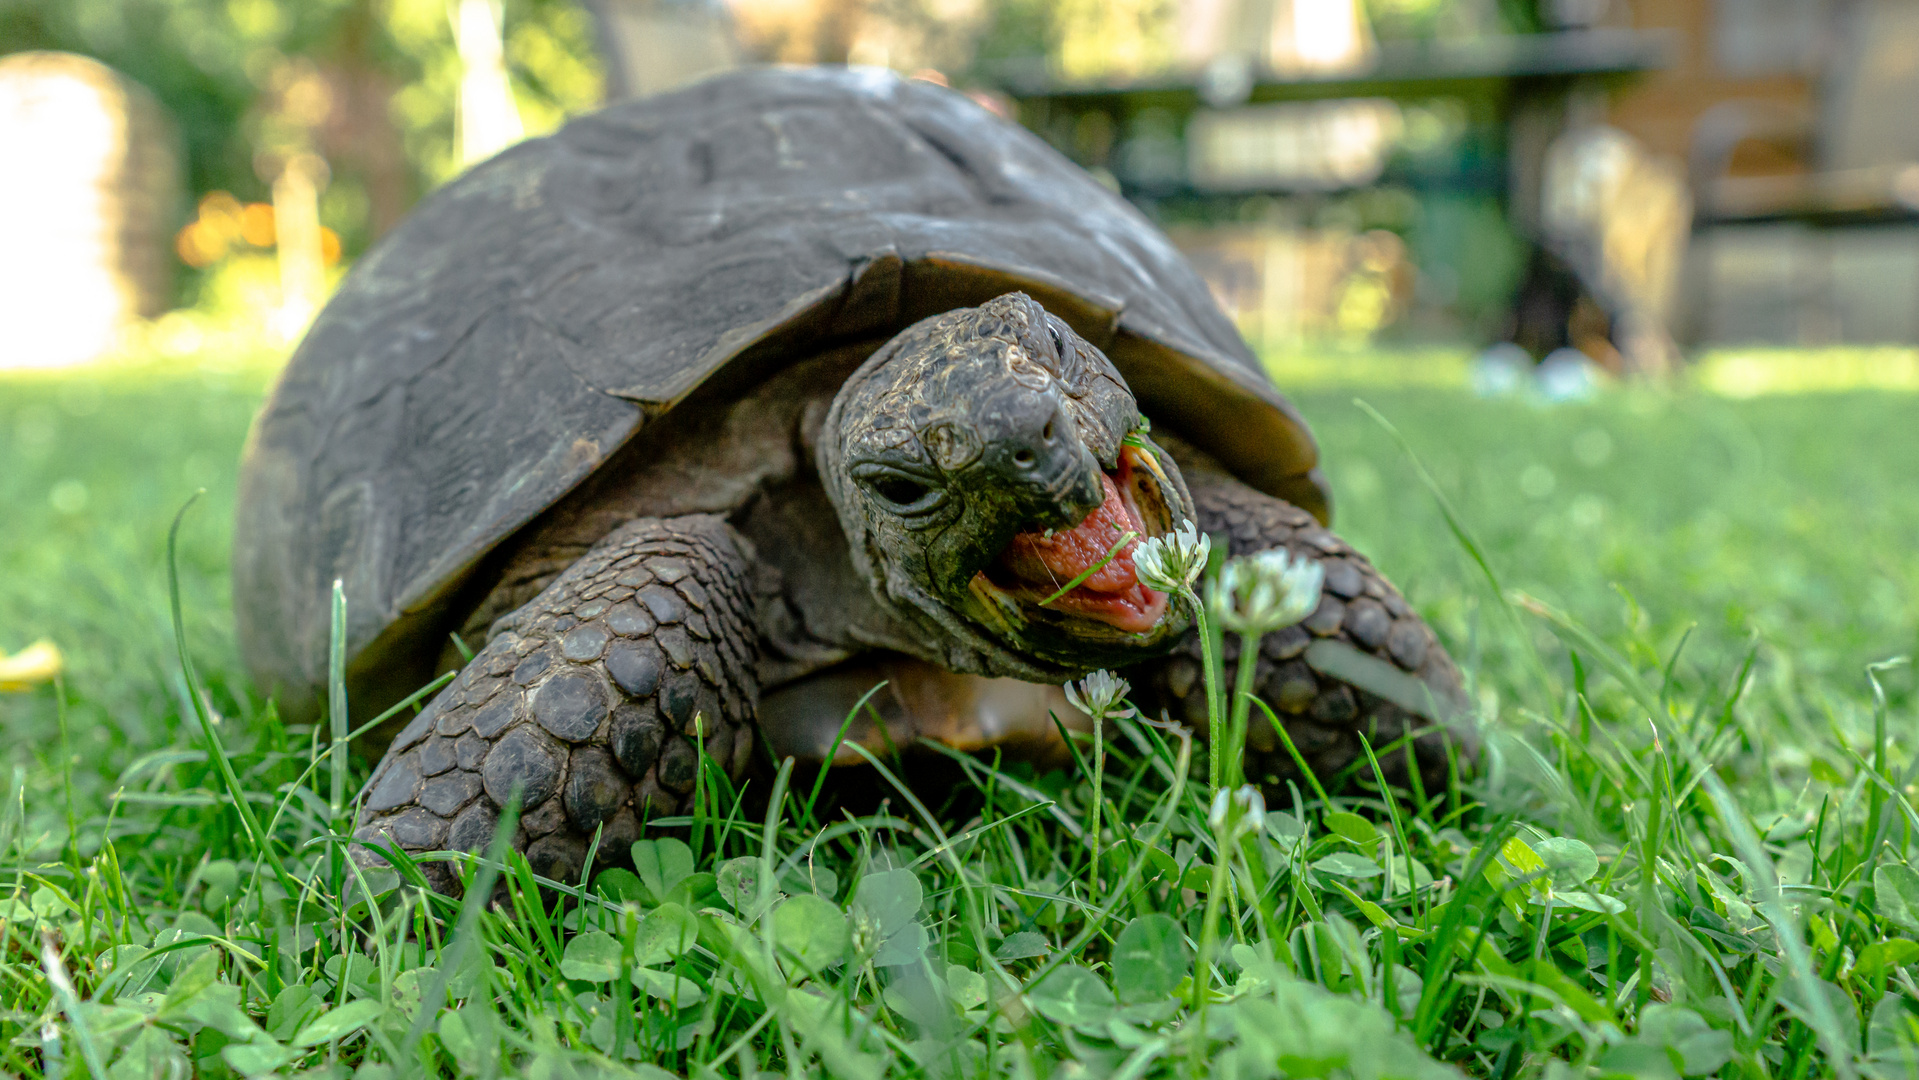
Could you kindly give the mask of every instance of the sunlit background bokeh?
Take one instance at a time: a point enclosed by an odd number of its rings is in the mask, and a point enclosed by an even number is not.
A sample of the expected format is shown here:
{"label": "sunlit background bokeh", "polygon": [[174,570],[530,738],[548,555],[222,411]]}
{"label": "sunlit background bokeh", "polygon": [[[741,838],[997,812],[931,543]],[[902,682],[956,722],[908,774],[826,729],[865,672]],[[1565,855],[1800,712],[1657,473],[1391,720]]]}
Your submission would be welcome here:
{"label": "sunlit background bokeh", "polygon": [[1731,395],[1850,386],[1913,389],[1919,334],[1919,129],[1904,115],[1919,97],[1919,3],[1905,0],[493,0],[12,0],[0,23],[0,368],[56,368],[105,359],[189,357],[241,349],[270,364],[296,341],[342,273],[426,193],[472,163],[614,99],[665,91],[720,69],[760,62],[867,63],[954,87],[1029,127],[1139,205],[1191,255],[1219,299],[1284,381],[1472,386],[1489,393],[1533,384],[1575,396],[1612,377],[1683,378]]}

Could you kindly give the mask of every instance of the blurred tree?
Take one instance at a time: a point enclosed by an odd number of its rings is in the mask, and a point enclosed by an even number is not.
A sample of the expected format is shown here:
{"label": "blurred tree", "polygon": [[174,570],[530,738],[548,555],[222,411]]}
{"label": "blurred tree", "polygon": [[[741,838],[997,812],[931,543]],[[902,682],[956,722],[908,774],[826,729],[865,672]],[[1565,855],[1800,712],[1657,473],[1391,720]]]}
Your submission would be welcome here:
{"label": "blurred tree", "polygon": [[[292,154],[316,153],[326,164],[319,216],[353,255],[395,224],[420,194],[459,171],[453,132],[461,68],[447,0],[0,0],[0,54],[31,49],[67,50],[99,59],[149,88],[176,120],[185,146],[189,187],[197,194],[228,190],[245,202],[266,200]],[[588,17],[574,0],[504,0],[505,61],[527,133],[549,132],[569,114],[595,106],[601,98],[601,72]]]}

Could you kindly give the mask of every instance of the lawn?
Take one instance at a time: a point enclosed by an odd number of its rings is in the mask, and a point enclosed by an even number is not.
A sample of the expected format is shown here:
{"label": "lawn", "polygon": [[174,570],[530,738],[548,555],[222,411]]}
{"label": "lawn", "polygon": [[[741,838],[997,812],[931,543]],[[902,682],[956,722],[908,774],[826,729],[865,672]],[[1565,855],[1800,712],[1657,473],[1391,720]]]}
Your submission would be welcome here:
{"label": "lawn", "polygon": [[[0,696],[10,786],[0,816],[0,1069],[19,1074],[563,1074],[1155,1076],[1906,1076],[1919,1071],[1919,874],[1913,873],[1914,683],[1910,668],[1883,667],[1877,703],[1867,666],[1919,648],[1919,448],[1910,393],[1827,393],[1732,399],[1692,390],[1615,390],[1592,402],[1550,407],[1439,388],[1317,387],[1295,395],[1320,437],[1343,532],[1378,562],[1434,624],[1471,680],[1490,739],[1484,767],[1447,791],[1293,792],[1257,820],[1238,802],[1212,807],[1203,754],[1174,733],[1121,718],[1107,725],[1097,842],[1091,770],[1032,777],[975,769],[979,790],[961,804],[901,795],[874,817],[847,820],[795,791],[768,823],[744,819],[719,781],[698,820],[638,844],[635,869],[543,888],[516,857],[473,861],[474,898],[505,882],[501,909],[428,896],[395,874],[357,875],[330,854],[326,766],[309,772],[319,734],[281,727],[239,676],[224,574],[236,458],[271,364],[243,352],[0,381],[0,651],[51,638],[68,659],[62,686]],[[203,722],[180,665],[167,588],[167,526],[198,488],[176,550],[186,651],[205,689]],[[1396,426],[1415,459],[1353,401],[1356,394]]]}

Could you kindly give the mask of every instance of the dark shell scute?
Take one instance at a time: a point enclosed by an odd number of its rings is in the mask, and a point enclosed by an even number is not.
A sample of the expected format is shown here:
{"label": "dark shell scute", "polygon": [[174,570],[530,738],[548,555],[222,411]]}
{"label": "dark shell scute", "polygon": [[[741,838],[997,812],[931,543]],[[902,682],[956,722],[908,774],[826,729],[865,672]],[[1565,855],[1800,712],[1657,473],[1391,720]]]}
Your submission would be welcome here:
{"label": "dark shell scute", "polygon": [[1345,616],[1345,603],[1330,594],[1323,594],[1315,611],[1302,621],[1301,625],[1317,636],[1328,637],[1337,633]]}
{"label": "dark shell scute", "polygon": [[1429,640],[1428,631],[1414,619],[1403,619],[1394,623],[1386,639],[1387,650],[1397,664],[1410,671],[1417,671],[1425,658]]}
{"label": "dark shell scute", "polygon": [[436,849],[441,847],[448,830],[448,822],[425,809],[412,807],[380,823],[401,845],[412,850]]}
{"label": "dark shell scute", "polygon": [[570,761],[564,796],[565,809],[573,824],[583,832],[590,834],[624,804],[630,796],[631,785],[615,764],[613,757],[605,748],[594,746],[575,750]]}
{"label": "dark shell scute", "polygon": [[1309,633],[1297,624],[1282,629],[1263,638],[1261,648],[1264,655],[1275,660],[1290,660],[1302,654],[1309,645],[1311,640]]}
{"label": "dark shell scute", "polygon": [[1392,623],[1391,617],[1382,604],[1370,598],[1362,598],[1350,604],[1343,620],[1343,625],[1352,636],[1369,649],[1378,650],[1385,645]]}
{"label": "dark shell scute", "polygon": [[410,753],[391,760],[368,794],[365,809],[375,813],[392,809],[411,803],[417,794],[422,780],[420,765],[417,755]]}
{"label": "dark shell scute", "polygon": [[481,793],[482,782],[478,773],[457,771],[450,774],[435,777],[423,785],[418,804],[443,817],[451,817]]}
{"label": "dark shell scute", "polygon": [[698,766],[698,755],[691,743],[682,738],[675,737],[668,740],[658,764],[658,775],[661,785],[670,790],[683,794],[692,790]]}
{"label": "dark shell scute", "polygon": [[604,621],[614,633],[627,637],[637,637],[651,632],[656,624],[649,612],[637,605],[630,602],[622,602],[609,611]]}
{"label": "dark shell scute", "polygon": [[610,729],[609,740],[613,753],[624,770],[631,776],[644,776],[657,760],[665,733],[664,728],[652,705],[626,705],[616,711]]}
{"label": "dark shell scute", "polygon": [[549,880],[576,883],[584,866],[586,854],[586,843],[562,833],[556,833],[536,841],[527,848],[526,857],[534,873]]}
{"label": "dark shell scute", "polygon": [[657,648],[645,642],[633,643],[622,642],[615,645],[606,656],[605,665],[607,671],[624,692],[636,698],[651,697],[665,668]]}
{"label": "dark shell scute", "polygon": [[522,687],[532,685],[544,673],[551,662],[551,655],[543,650],[520,662],[513,672],[511,681]]}
{"label": "dark shell scute", "polygon": [[583,623],[566,634],[561,643],[561,653],[567,660],[582,663],[598,659],[605,648],[610,636],[605,628],[596,623]]}
{"label": "dark shell scute", "polygon": [[471,721],[472,732],[485,739],[493,739],[516,720],[516,706],[522,695],[514,693],[499,695],[475,713]]}
{"label": "dark shell scute", "polygon": [[1313,720],[1326,724],[1340,724],[1350,722],[1358,713],[1358,705],[1351,689],[1345,686],[1336,686],[1332,691],[1318,695],[1313,701],[1310,710]]}
{"label": "dark shell scute", "polygon": [[400,752],[410,748],[425,739],[431,732],[436,718],[437,710],[430,706],[412,719],[395,738],[389,749],[393,752]]}
{"label": "dark shell scute", "polygon": [[528,810],[538,807],[555,794],[559,786],[562,764],[560,749],[536,729],[523,726],[504,736],[490,751],[483,766],[483,784],[486,794],[497,804],[505,806],[517,788],[521,790],[521,806]]}
{"label": "dark shell scute", "polygon": [[667,678],[659,695],[660,709],[672,726],[682,728],[692,720],[701,686],[698,677],[688,672],[676,672]]}
{"label": "dark shell scute", "polygon": [[541,837],[560,829],[566,824],[566,816],[562,798],[550,798],[539,806],[526,812],[520,819],[521,832],[528,837]]}
{"label": "dark shell scute", "polygon": [[455,744],[456,766],[464,771],[477,772],[482,766],[490,746],[489,741],[474,733],[469,733],[460,737]]}
{"label": "dark shell scute", "polygon": [[1360,595],[1364,589],[1364,581],[1358,568],[1344,559],[1325,559],[1321,564],[1324,569],[1324,587],[1329,591],[1343,598],[1349,599]]}
{"label": "dark shell scute", "polygon": [[694,608],[704,611],[709,601],[708,596],[704,588],[697,579],[688,578],[677,583],[676,588],[680,595]]}
{"label": "dark shell scute", "polygon": [[420,748],[419,755],[420,764],[423,775],[433,777],[454,768],[456,764],[456,756],[454,750],[454,741],[443,736],[437,736],[427,740]]}
{"label": "dark shell scute", "polygon": [[497,829],[498,815],[494,808],[485,800],[480,800],[467,807],[452,823],[447,838],[447,849],[458,851],[482,851],[490,844]]}
{"label": "dark shell scute", "polygon": [[665,652],[675,667],[683,669],[691,667],[694,657],[693,646],[684,628],[675,626],[661,628],[655,633],[654,639]]}
{"label": "dark shell scute", "polygon": [[[666,624],[681,622],[687,614],[687,606],[684,600],[673,590],[657,585],[650,585],[639,592],[638,597],[659,623]],[[660,564],[656,562],[653,566],[656,572]]]}
{"label": "dark shell scute", "polygon": [[570,742],[579,742],[591,737],[609,712],[604,686],[599,678],[582,669],[574,669],[543,684],[534,694],[533,716],[540,725],[557,737]]}
{"label": "dark shell scute", "polygon": [[719,732],[722,727],[722,709],[719,696],[712,686],[706,685],[700,688],[696,695],[695,708],[696,719],[700,722],[701,729],[709,733]]}

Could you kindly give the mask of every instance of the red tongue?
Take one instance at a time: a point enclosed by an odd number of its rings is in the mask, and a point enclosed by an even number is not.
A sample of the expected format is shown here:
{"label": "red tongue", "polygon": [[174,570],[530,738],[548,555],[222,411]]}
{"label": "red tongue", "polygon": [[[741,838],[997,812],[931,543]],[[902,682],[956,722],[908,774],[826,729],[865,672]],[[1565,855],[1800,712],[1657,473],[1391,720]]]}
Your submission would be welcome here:
{"label": "red tongue", "polygon": [[1017,534],[1002,557],[1003,565],[1025,582],[1056,590],[1105,558],[1128,531],[1135,535],[1108,561],[1077,587],[1096,593],[1114,594],[1125,592],[1138,585],[1131,555],[1145,529],[1124,502],[1112,477],[1101,475],[1105,501],[1073,529],[1054,531],[1049,539],[1044,533],[1033,531]]}
{"label": "red tongue", "polygon": [[[1153,629],[1166,607],[1166,597],[1141,585],[1136,575],[1132,553],[1146,532],[1140,518],[1122,497],[1117,483],[1111,476],[1102,476],[1104,502],[1075,527],[1046,534],[1035,530],[1017,534],[1000,557],[1000,566],[1038,599],[1050,596],[1094,566],[1106,561],[1067,594],[1047,604],[1049,608],[1102,621],[1128,632],[1142,633]],[[1128,532],[1134,535],[1119,545]]]}

